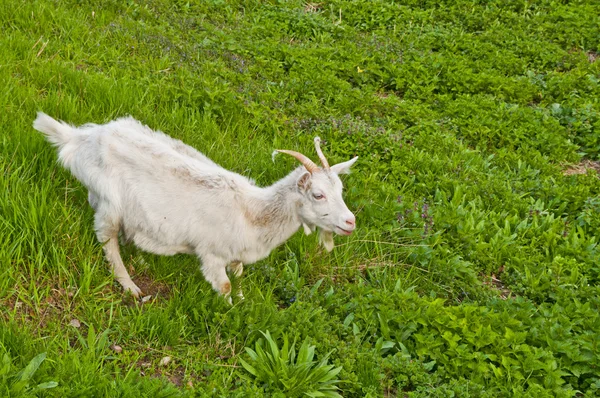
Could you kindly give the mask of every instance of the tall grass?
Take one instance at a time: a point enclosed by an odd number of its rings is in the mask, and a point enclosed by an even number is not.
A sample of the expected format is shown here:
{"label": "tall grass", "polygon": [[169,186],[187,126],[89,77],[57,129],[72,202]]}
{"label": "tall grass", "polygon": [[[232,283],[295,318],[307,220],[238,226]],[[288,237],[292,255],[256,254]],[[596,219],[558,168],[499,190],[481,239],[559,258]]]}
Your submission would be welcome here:
{"label": "tall grass", "polygon": [[[254,380],[239,362],[251,360],[243,348],[252,347],[267,331],[276,345],[284,344],[284,335],[311,345],[319,362],[330,352],[329,363],[340,371],[337,384],[343,396],[594,396],[598,393],[599,280],[600,182],[596,170],[600,148],[598,36],[600,10],[594,3],[514,2],[353,2],[345,1],[272,3],[229,1],[65,1],[39,0],[0,3],[0,315],[1,395],[80,396],[253,396],[285,393],[285,388]],[[95,236],[85,188],[57,163],[55,151],[30,127],[38,109],[73,124],[102,123],[128,114],[197,148],[223,166],[269,185],[296,166],[290,158],[270,159],[273,148],[289,148],[312,154],[312,137],[320,135],[332,163],[360,155],[354,173],[344,179],[346,202],[357,215],[358,228],[351,238],[336,237],[337,248],[329,254],[318,246],[317,237],[298,234],[263,261],[248,266],[241,281],[247,299],[230,306],[212,292],[192,256],[159,257],[126,245],[121,251],[127,266],[135,267],[134,278],[153,298],[141,305],[126,297],[112,279]]]}

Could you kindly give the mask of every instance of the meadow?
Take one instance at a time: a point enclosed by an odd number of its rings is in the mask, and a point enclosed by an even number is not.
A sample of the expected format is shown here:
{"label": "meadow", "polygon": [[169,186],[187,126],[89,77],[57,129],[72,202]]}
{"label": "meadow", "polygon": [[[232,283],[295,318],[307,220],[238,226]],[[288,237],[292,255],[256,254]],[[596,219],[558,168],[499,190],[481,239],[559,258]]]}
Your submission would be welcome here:
{"label": "meadow", "polygon": [[[594,397],[600,395],[600,52],[600,4],[594,1],[456,0],[357,1],[125,0],[3,0],[0,9],[0,396],[21,397],[320,397]],[[30,126],[38,110],[73,124],[103,123],[126,114],[187,143],[225,167],[268,186],[297,166],[292,158],[270,156],[276,147],[301,151],[316,160],[312,140],[319,134],[326,155],[333,164],[359,156],[352,173],[344,178],[346,204],[357,215],[357,229],[351,237],[335,237],[336,249],[327,254],[314,235],[299,233],[264,260],[246,267],[243,277],[233,282],[244,286],[245,299],[229,305],[204,281],[195,256],[156,257],[127,244],[121,251],[135,281],[151,298],[141,303],[124,294],[112,277],[93,229],[93,216],[84,187],[57,163],[56,151]]]}

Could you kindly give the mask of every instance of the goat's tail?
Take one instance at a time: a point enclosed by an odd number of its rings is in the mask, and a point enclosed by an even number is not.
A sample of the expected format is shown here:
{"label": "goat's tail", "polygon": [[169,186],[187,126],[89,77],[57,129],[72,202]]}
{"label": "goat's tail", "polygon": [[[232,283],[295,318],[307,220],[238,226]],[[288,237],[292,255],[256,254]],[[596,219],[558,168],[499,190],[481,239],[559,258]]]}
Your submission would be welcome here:
{"label": "goat's tail", "polygon": [[74,128],[66,123],[57,121],[43,112],[37,112],[37,117],[33,123],[33,128],[44,134],[49,142],[58,147],[62,148],[71,141],[74,135]]}

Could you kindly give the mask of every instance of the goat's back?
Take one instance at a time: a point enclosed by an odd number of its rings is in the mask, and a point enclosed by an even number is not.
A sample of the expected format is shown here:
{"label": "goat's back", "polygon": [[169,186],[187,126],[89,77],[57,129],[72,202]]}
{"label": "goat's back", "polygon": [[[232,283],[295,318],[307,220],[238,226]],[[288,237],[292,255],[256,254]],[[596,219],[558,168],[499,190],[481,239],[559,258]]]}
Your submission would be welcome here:
{"label": "goat's back", "polygon": [[[103,125],[87,124],[77,128],[69,126],[68,156],[64,156],[63,150],[59,151],[60,160],[90,191],[98,201],[98,211],[105,212],[119,221],[127,235],[131,237],[140,232],[150,239],[160,239],[166,244],[196,244],[188,241],[190,236],[208,239],[213,226],[230,224],[234,228],[235,221],[230,214],[237,214],[239,192],[256,189],[247,178],[224,169],[193,148],[158,131],[154,131],[131,117],[124,117]],[[61,124],[48,116],[55,123],[49,122],[55,128]],[[200,230],[208,231],[204,237]]]}

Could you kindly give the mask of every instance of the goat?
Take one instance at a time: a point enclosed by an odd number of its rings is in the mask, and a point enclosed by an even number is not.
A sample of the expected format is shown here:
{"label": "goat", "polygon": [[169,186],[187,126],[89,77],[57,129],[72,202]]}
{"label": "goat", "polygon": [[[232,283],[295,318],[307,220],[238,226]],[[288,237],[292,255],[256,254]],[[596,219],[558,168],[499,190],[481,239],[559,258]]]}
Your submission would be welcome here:
{"label": "goat", "polygon": [[95,212],[94,227],[116,280],[136,298],[143,292],[132,280],[123,263],[119,250],[119,234],[145,251],[161,255],[184,253],[194,254],[200,259],[202,273],[208,282],[231,303],[231,286],[227,271],[241,277],[244,265],[263,259],[275,248],[287,240],[303,225],[306,235],[320,227],[320,239],[327,251],[333,250],[333,233],[349,236],[356,227],[354,214],[348,209],[342,197],[342,183],[338,175],[347,173],[358,157],[330,167],[320,148],[320,139],[315,137],[314,144],[323,167],[319,167],[303,154],[289,150],[274,151],[294,156],[302,165],[269,187],[258,187],[248,178],[223,168],[195,149],[159,131],[154,131],[131,117],[121,118],[103,125],[91,124],[75,127],[39,112],[32,126],[45,135],[48,141],[58,148],[59,161],[89,190],[88,201]]}

